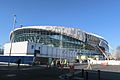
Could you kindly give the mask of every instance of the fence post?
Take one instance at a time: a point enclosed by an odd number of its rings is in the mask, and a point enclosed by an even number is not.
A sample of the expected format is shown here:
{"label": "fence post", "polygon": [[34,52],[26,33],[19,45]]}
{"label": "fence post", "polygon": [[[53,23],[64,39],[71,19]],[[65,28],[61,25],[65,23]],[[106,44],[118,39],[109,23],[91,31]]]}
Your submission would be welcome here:
{"label": "fence post", "polygon": [[98,70],[98,80],[100,80],[100,70]]}
{"label": "fence post", "polygon": [[88,80],[88,71],[86,71],[86,75],[85,80]]}
{"label": "fence post", "polygon": [[84,69],[82,69],[82,77],[84,77]]}

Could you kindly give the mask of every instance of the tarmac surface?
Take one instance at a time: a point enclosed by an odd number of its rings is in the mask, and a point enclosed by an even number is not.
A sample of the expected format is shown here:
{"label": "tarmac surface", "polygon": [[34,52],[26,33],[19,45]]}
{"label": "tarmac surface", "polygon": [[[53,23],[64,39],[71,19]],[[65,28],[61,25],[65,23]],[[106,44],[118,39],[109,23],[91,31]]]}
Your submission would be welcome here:
{"label": "tarmac surface", "polygon": [[[84,69],[84,76],[82,77],[86,78],[86,73],[87,71],[87,75],[88,79],[87,80],[120,80],[120,65],[91,65],[92,69],[92,70],[87,69],[87,66],[89,65],[77,65],[76,64],[75,69],[81,70],[79,69]],[[81,75],[82,75],[80,71],[79,74],[76,75]],[[100,70],[100,72],[97,71]],[[82,76],[78,76],[80,77]],[[83,79],[85,80],[87,79]]]}
{"label": "tarmac surface", "polygon": [[[120,72],[120,65],[99,65],[95,64],[97,65],[91,65],[92,70],[98,70],[112,72]],[[88,65],[84,64],[84,65],[77,64],[76,66],[75,64],[75,69],[86,69]]]}
{"label": "tarmac surface", "polygon": [[[87,65],[85,64],[77,64],[76,66],[75,64],[75,68],[74,72],[71,72],[69,69],[69,67],[65,67],[67,68],[62,69],[55,67],[46,67],[46,65],[42,66],[41,65],[37,66],[25,66],[23,65],[18,68],[17,65],[12,65],[9,67],[6,65],[0,65],[0,80],[120,80],[120,66],[113,66],[97,65],[92,65],[92,70],[85,69],[87,68]],[[84,75],[81,70],[81,69],[84,69]],[[65,75],[66,77],[66,74],[68,78],[64,78]],[[97,71],[100,70],[100,73]]]}
{"label": "tarmac surface", "polygon": [[43,66],[39,65],[41,66],[23,66],[23,65],[18,68],[17,65],[12,65],[8,67],[7,65],[0,65],[0,80],[59,80],[59,75],[66,74],[70,71],[66,69],[62,70],[56,67],[46,67],[46,65],[41,65]]}

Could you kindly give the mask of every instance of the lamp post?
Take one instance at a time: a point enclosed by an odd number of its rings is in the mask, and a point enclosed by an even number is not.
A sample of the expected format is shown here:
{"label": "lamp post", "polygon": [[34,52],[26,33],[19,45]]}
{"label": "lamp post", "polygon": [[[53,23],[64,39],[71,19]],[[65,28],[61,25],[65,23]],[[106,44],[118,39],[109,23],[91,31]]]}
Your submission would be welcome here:
{"label": "lamp post", "polygon": [[11,34],[10,47],[9,59],[8,64],[8,68],[10,65],[10,60],[12,49],[12,43],[14,39],[14,32],[16,21],[16,15],[14,15],[13,22],[13,33]]}
{"label": "lamp post", "polygon": [[62,38],[63,30],[62,32],[63,28],[61,26],[60,31],[60,35],[61,33],[60,40],[60,64],[61,62],[62,50],[63,45]]}
{"label": "lamp post", "polygon": [[33,63],[37,62],[36,61],[36,56],[38,55],[37,52],[36,45],[37,47],[37,33],[36,35],[35,33],[33,42],[35,43],[34,46],[34,52]]}

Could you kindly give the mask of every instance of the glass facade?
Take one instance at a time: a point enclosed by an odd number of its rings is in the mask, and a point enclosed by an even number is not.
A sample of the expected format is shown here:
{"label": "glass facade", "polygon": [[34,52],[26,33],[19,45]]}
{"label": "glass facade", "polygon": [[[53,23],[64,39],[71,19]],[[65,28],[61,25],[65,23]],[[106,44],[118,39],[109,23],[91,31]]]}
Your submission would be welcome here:
{"label": "glass facade", "polygon": [[[109,50],[107,41],[106,41],[95,36],[91,35],[84,32],[81,32],[80,29],[76,30],[78,29],[70,28],[72,29],[68,28],[69,29],[65,28],[64,27],[64,31],[62,31],[62,34],[60,30],[58,31],[50,29],[52,30],[49,29],[51,28],[44,29],[40,28],[42,29],[36,28],[38,29],[34,28],[20,28],[22,29],[17,29],[12,32],[10,36],[10,40],[12,35],[13,37],[13,42],[20,42],[25,41],[39,43],[46,45],[48,45],[56,47],[60,47],[61,45],[60,41],[61,42],[62,40],[62,46],[63,48],[76,49],[82,49],[94,51],[98,52],[94,46],[91,45],[95,45],[102,46],[106,49],[104,50]],[[59,29],[58,27],[57,30]],[[68,35],[67,33],[68,31]],[[83,34],[85,33],[85,35]]]}
{"label": "glass facade", "polygon": [[81,41],[77,39],[64,35],[59,34],[61,33],[57,33],[49,31],[44,30],[32,29],[23,29],[19,30],[13,31],[15,32],[11,34],[13,35],[14,33],[14,36],[13,40],[14,38],[13,42],[19,42],[23,41],[34,42],[43,44],[47,45],[51,45],[55,47],[59,47],[60,46],[61,36],[62,36],[62,47],[65,48],[71,48],[80,49],[83,44],[83,41]]}

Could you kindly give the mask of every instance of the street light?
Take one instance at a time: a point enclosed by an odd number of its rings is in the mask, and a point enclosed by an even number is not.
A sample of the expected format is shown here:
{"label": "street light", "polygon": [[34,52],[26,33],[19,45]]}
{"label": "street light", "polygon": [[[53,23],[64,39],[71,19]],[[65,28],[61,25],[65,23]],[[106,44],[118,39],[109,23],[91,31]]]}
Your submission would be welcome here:
{"label": "street light", "polygon": [[8,64],[8,68],[10,65],[10,60],[12,48],[12,43],[14,39],[14,32],[16,21],[16,15],[12,15],[14,16],[13,21],[13,34],[11,34],[10,47],[9,59]]}
{"label": "street light", "polygon": [[60,35],[61,33],[60,40],[60,64],[61,62],[62,50],[63,45],[62,41],[62,37],[63,31],[62,32],[63,28],[61,26],[60,31]]}
{"label": "street light", "polygon": [[37,52],[36,45],[37,47],[37,34],[35,34],[34,37],[33,42],[35,43],[34,46],[34,53],[33,62],[37,61],[36,60]]}

